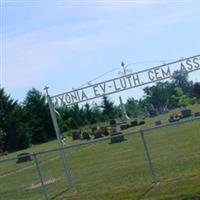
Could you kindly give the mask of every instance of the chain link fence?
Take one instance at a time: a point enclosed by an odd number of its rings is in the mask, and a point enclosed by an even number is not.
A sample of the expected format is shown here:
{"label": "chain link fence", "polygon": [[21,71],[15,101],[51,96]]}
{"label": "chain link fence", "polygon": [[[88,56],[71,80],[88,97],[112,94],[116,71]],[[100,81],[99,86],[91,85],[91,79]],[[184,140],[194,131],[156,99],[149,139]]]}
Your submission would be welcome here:
{"label": "chain link fence", "polygon": [[[199,123],[199,118],[160,126],[149,129],[145,129],[137,131],[128,130],[124,136],[125,141],[111,145],[111,136],[71,145],[61,149],[58,148],[22,156],[4,159],[0,159],[0,200],[15,200],[64,199],[70,199],[74,194],[78,194],[86,191],[89,197],[94,195],[97,189],[109,192],[114,188],[122,188],[126,185],[133,186],[133,184],[148,182],[157,182],[164,179],[168,180],[181,178],[185,173],[189,173],[193,174],[194,170],[198,168],[199,164],[199,159],[191,160],[192,166],[188,162],[186,166],[184,161],[185,157],[189,158],[198,148],[198,140],[195,141],[193,146],[188,151],[187,145],[190,139],[188,121],[197,121],[194,123]],[[67,163],[71,170],[72,176],[75,181],[74,187],[71,185],[61,158],[61,151],[62,149],[67,157]],[[189,132],[183,135],[180,132],[176,132],[173,126],[183,126],[184,130]],[[168,143],[165,142],[166,138],[172,142]],[[28,159],[27,162],[20,162],[24,159]],[[168,166],[163,170],[163,165]],[[178,166],[174,168],[174,163]]]}

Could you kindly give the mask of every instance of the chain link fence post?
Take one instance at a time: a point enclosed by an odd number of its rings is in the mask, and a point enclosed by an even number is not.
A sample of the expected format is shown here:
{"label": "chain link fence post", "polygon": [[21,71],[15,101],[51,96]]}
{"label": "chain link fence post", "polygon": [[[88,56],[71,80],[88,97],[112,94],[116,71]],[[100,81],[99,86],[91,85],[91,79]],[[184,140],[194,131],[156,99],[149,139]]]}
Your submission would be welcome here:
{"label": "chain link fence post", "polygon": [[152,179],[152,184],[154,185],[158,184],[159,181],[158,180],[157,175],[152,162],[149,152],[148,147],[144,136],[144,132],[141,128],[140,130],[140,134],[144,148],[145,153],[148,161],[149,168],[151,173]]}
{"label": "chain link fence post", "polygon": [[40,180],[42,192],[44,197],[44,200],[48,200],[49,199],[48,196],[45,185],[41,171],[39,163],[37,157],[36,153],[33,153],[34,160],[37,172]]}

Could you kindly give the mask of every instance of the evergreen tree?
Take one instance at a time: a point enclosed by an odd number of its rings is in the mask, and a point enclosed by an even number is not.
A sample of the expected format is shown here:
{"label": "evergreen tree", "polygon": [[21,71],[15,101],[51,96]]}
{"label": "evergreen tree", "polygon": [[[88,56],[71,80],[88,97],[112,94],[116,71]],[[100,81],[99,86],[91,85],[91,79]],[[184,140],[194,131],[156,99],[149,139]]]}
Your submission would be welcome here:
{"label": "evergreen tree", "polygon": [[98,106],[95,102],[92,106],[91,110],[92,110],[93,119],[94,123],[100,122],[105,120],[104,119],[102,116],[102,112],[100,108],[100,106]]}
{"label": "evergreen tree", "polygon": [[6,133],[0,128],[0,154],[4,151],[5,137]]}
{"label": "evergreen tree", "polygon": [[116,114],[115,111],[114,103],[113,102],[109,100],[107,96],[103,96],[103,101],[101,106],[103,110],[103,115],[105,118],[106,119],[111,119],[115,118],[116,115],[114,114]]}
{"label": "evergreen tree", "polygon": [[194,84],[192,89],[193,95],[199,98],[200,98],[200,82],[198,82]]}
{"label": "evergreen tree", "polygon": [[57,110],[60,115],[61,116],[57,118],[58,120],[58,122],[61,132],[65,132],[69,130],[70,129],[69,125],[68,120],[70,117],[70,109],[66,106],[64,107],[58,108]]}
{"label": "evergreen tree", "polygon": [[[84,125],[86,121],[84,114],[83,108],[79,108],[79,106],[80,105],[76,104],[72,106],[70,110],[70,116],[77,125],[79,127]],[[68,123],[71,124],[71,123],[72,122]]]}
{"label": "evergreen tree", "polygon": [[30,128],[32,143],[38,143],[45,142],[49,139],[53,137],[55,137],[55,135],[51,118],[49,109],[45,99],[45,96],[40,92],[34,88],[31,90],[27,92],[26,98],[24,102],[24,107],[26,111],[26,119],[28,124]]}
{"label": "evergreen tree", "polygon": [[84,106],[84,112],[85,118],[88,124],[93,124],[98,122],[96,121],[100,121],[99,115],[100,113],[99,114],[100,110],[98,109],[96,110],[95,106],[93,107],[89,105],[91,104],[86,103]]}
{"label": "evergreen tree", "polygon": [[9,124],[6,129],[6,135],[5,140],[6,138],[5,145],[6,149],[10,151],[14,151],[24,149],[29,147],[30,145],[31,140],[30,131],[28,124],[25,120],[24,122],[25,114],[24,110],[20,105],[16,105],[15,109],[11,112],[8,114],[7,121]]}
{"label": "evergreen tree", "polygon": [[7,125],[6,119],[9,113],[14,109],[17,104],[17,102],[12,99],[11,98],[10,96],[6,94],[3,88],[0,88],[0,127],[1,127],[3,131]]}
{"label": "evergreen tree", "polygon": [[30,144],[30,139],[29,130],[28,126],[24,120],[24,112],[23,108],[14,101],[10,96],[5,93],[4,89],[0,89],[0,127],[4,133],[6,133],[3,139],[4,139],[4,150],[10,151],[19,150],[25,148],[27,148]]}

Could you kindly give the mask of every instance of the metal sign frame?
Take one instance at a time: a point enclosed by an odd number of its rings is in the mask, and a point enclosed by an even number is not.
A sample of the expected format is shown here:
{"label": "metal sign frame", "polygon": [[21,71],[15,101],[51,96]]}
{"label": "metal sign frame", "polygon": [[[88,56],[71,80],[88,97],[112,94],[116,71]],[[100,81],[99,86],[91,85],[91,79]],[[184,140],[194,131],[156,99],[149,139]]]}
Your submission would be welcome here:
{"label": "metal sign frame", "polygon": [[[173,62],[168,63],[147,69],[132,73],[112,79],[90,85],[85,87],[80,88],[67,92],[51,96],[51,100],[55,108],[66,106],[69,106],[74,104],[83,102],[104,96],[105,95],[109,95],[130,89],[142,86],[167,79],[172,77],[174,71],[180,70],[184,70],[189,73],[200,69],[200,55],[195,55],[197,56],[192,56],[187,58],[183,58]],[[170,66],[180,63],[179,69],[173,70]]]}
{"label": "metal sign frame", "polygon": [[[92,85],[84,87],[67,92],[53,96],[49,96],[47,85],[44,89],[46,90],[47,98],[48,103],[53,124],[60,149],[61,157],[63,161],[64,167],[67,177],[67,181],[69,180],[70,187],[75,187],[75,183],[73,178],[67,161],[66,152],[64,152],[63,144],[62,144],[60,135],[60,131],[56,117],[55,109],[59,107],[68,106],[90,100],[115,93],[134,88],[160,81],[165,80],[172,77],[173,74],[170,66],[174,64],[180,63],[178,70],[184,70],[189,73],[195,71],[200,70],[200,55],[196,55],[189,57],[180,59],[173,62],[168,63],[147,69],[139,71],[134,73],[126,74],[123,76],[112,79]],[[140,132],[141,137],[148,163],[152,178],[153,184],[155,185],[159,182],[156,173],[155,169],[152,162],[148,148],[147,143],[144,136],[143,129]],[[141,81],[141,75],[141,74],[146,74],[146,81]],[[90,98],[85,90],[92,90],[91,96]],[[121,88],[117,87],[117,81],[121,82]],[[122,85],[123,81],[124,83],[123,87]],[[161,72],[161,75],[158,73]],[[127,81],[129,84],[128,86]]]}
{"label": "metal sign frame", "polygon": [[60,128],[59,127],[56,116],[55,109],[53,105],[49,94],[48,91],[49,88],[46,86],[44,89],[46,90],[47,98],[48,103],[52,120],[56,135],[58,143],[60,148],[61,158],[63,162],[64,168],[67,178],[67,182],[69,182],[70,187],[75,187],[75,183],[71,173],[71,171],[68,164],[67,155],[64,149],[64,146],[61,140]]}

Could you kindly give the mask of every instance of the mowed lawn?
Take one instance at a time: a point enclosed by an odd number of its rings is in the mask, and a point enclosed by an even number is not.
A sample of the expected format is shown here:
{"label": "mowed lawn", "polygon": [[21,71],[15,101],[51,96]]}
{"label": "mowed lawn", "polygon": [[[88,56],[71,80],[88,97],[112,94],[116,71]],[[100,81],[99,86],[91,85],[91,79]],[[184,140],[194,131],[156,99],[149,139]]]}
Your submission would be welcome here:
{"label": "mowed lawn", "polygon": [[[147,141],[152,159],[160,182],[156,187],[152,187],[151,182],[152,181],[140,136],[139,134],[125,135],[126,141],[116,144],[110,144],[109,140],[65,150],[68,160],[76,186],[77,187],[67,190],[68,186],[60,157],[59,152],[55,152],[39,155],[38,158],[46,186],[47,192],[50,199],[63,200],[67,199],[74,200],[119,200],[150,199],[154,200],[159,199],[191,199],[195,200],[200,199],[200,120],[195,121],[169,127],[162,128],[145,133],[145,137]],[[0,163],[0,200],[34,200],[43,199],[36,170],[33,162],[17,164],[13,160],[5,163]],[[42,145],[35,146],[25,151],[39,151],[43,149],[55,147],[57,142],[53,141]],[[158,118],[148,120],[149,126],[152,121]],[[162,116],[163,119],[167,117]]]}

